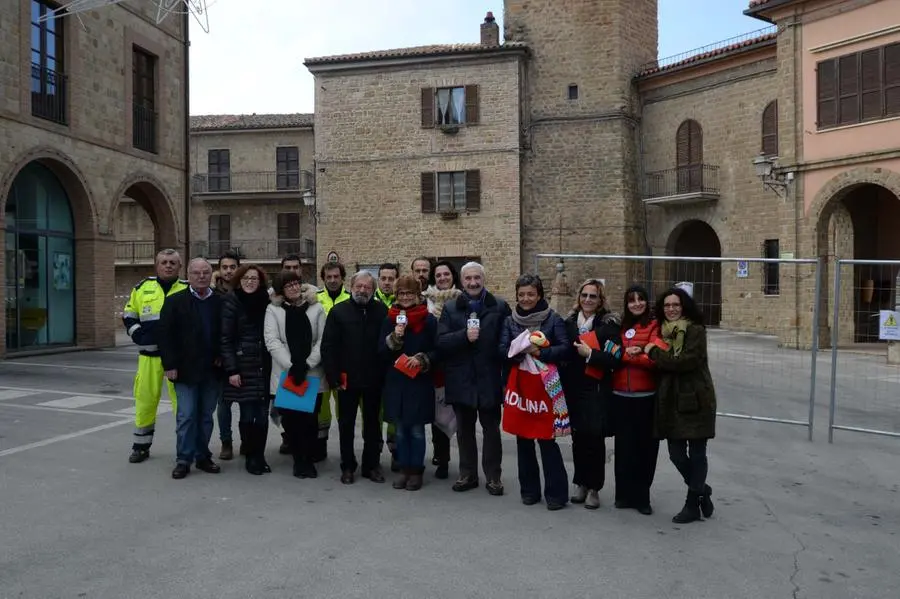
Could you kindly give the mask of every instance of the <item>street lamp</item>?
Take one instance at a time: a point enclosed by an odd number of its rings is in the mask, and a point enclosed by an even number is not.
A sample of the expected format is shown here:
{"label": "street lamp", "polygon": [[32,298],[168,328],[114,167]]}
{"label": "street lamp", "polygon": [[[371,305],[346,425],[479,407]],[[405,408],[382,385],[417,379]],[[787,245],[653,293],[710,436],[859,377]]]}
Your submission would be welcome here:
{"label": "street lamp", "polygon": [[777,167],[776,162],[774,157],[769,156],[764,153],[761,153],[753,159],[753,163],[756,174],[762,182],[764,186],[786,200],[787,196],[787,188],[793,180],[794,176],[793,172],[783,173],[776,172]]}
{"label": "street lamp", "polygon": [[311,190],[307,190],[302,194],[303,201],[309,212],[311,219],[312,217],[317,224],[321,219],[321,215],[316,207],[316,196]]}

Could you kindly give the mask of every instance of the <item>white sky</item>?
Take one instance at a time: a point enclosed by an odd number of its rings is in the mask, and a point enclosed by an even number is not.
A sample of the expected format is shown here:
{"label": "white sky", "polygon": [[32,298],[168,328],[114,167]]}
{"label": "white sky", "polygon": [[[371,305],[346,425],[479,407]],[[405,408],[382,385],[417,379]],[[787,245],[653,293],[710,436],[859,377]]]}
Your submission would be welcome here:
{"label": "white sky", "polygon": [[[313,112],[314,98],[313,79],[302,63],[308,57],[441,43],[478,42],[479,27],[487,11],[493,11],[502,29],[503,0],[458,0],[438,2],[434,0],[207,0],[210,31],[208,35],[194,23],[191,32],[191,114],[226,114]],[[750,0],[660,0],[660,56],[666,57],[764,27],[765,23],[741,15]],[[683,10],[689,2],[690,11]]]}

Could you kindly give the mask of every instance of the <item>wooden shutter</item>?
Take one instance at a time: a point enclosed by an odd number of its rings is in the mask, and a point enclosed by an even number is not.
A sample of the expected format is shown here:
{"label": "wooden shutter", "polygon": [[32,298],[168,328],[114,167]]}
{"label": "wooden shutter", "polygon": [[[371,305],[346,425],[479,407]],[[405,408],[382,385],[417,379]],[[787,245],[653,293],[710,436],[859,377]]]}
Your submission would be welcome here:
{"label": "wooden shutter", "polygon": [[466,207],[467,211],[480,211],[481,205],[481,189],[480,170],[468,170],[465,177],[466,183]]}
{"label": "wooden shutter", "polygon": [[435,173],[431,172],[423,172],[421,175],[421,211],[424,213],[432,213],[436,212],[436,204]]}
{"label": "wooden shutter", "polygon": [[699,191],[702,187],[702,162],[703,158],[702,143],[702,129],[696,121],[690,119],[683,122],[678,128],[676,136],[676,181],[678,193],[683,193]]}
{"label": "wooden shutter", "polygon": [[421,88],[421,122],[423,128],[435,128],[435,103],[434,88]]}
{"label": "wooden shutter", "polygon": [[778,156],[778,115],[777,100],[769,103],[764,110],[762,120],[762,153],[768,156]]}
{"label": "wooden shutter", "polygon": [[465,88],[465,96],[466,124],[479,124],[479,106],[478,85],[467,85]]}
{"label": "wooden shutter", "polygon": [[884,113],[886,117],[895,116],[900,116],[900,42],[886,46],[884,49],[883,61],[884,73]]}
{"label": "wooden shutter", "polygon": [[860,119],[860,88],[859,53],[838,58],[838,85],[839,91],[838,124],[842,125],[858,123]]}
{"label": "wooden shutter", "polygon": [[834,127],[837,123],[837,59],[818,63],[817,68],[817,124],[819,128]]}
{"label": "wooden shutter", "polygon": [[881,52],[880,47],[860,53],[861,87],[861,120],[880,119],[883,114],[882,102],[883,96]]}

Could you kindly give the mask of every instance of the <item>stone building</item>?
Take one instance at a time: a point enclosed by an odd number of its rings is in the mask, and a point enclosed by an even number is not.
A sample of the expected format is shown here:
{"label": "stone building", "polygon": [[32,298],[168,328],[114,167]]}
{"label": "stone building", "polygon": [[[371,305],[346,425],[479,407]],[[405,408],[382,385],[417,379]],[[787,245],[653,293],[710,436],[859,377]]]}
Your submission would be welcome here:
{"label": "stone building", "polygon": [[187,92],[186,85],[187,21],[174,14],[157,25],[157,9],[150,4],[121,4],[81,14],[85,27],[73,16],[46,19],[56,6],[45,0],[0,0],[0,223],[0,301],[4,306],[4,318],[0,320],[0,333],[5,339],[0,354],[67,346],[102,347],[115,343],[114,292],[115,235],[117,207],[127,198],[149,213],[153,226],[147,235],[159,246],[185,249],[184,212],[187,183]]}
{"label": "stone building", "polygon": [[[277,115],[208,115],[191,117],[190,143],[191,195],[190,222],[191,256],[205,256],[214,261],[227,251],[235,251],[247,262],[257,263],[271,272],[278,272],[282,256],[298,255],[304,265],[304,277],[315,278],[315,212],[303,204],[312,202],[315,193],[313,119],[311,114],[281,114]],[[155,249],[151,219],[139,204],[122,202],[116,220],[116,290],[119,302],[137,280],[151,272]]]}
{"label": "stone building", "polygon": [[[884,14],[900,14],[900,0],[754,0],[745,12],[767,28],[673,58],[657,60],[657,2],[653,0],[505,0],[503,43],[492,14],[482,23],[480,43],[430,46],[307,59],[306,66],[316,79],[316,142],[319,260],[334,250],[354,267],[395,259],[405,265],[417,254],[482,259],[494,287],[510,295],[515,274],[534,269],[536,253],[654,255],[656,261],[615,259],[565,260],[570,283],[590,274],[604,278],[615,307],[620,308],[622,291],[630,282],[646,282],[655,292],[674,281],[689,281],[710,325],[775,334],[788,346],[809,345],[817,301],[823,343],[828,343],[834,258],[882,260],[900,257],[900,246],[890,232],[900,216],[900,149],[900,27],[885,26]],[[845,266],[838,339],[845,343],[877,340],[877,311],[900,302],[894,289],[896,266]],[[815,299],[815,265],[684,260],[685,258],[824,259],[822,293]],[[556,259],[538,260],[538,271],[550,281]]]}

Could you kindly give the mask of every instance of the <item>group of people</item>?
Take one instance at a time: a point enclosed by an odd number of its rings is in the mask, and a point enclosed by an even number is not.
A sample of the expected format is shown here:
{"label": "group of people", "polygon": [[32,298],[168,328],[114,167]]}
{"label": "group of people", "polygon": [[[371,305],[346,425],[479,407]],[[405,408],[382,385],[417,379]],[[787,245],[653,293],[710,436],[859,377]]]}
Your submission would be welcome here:
{"label": "group of people", "polygon": [[[503,496],[501,427],[507,382],[528,356],[558,369],[571,420],[575,488],[573,494],[557,439],[537,438],[542,461],[539,467],[534,438],[516,437],[520,497],[527,506],[545,500],[548,510],[559,510],[571,502],[596,510],[606,478],[606,438],[615,437],[615,507],[652,515],[650,496],[661,438],[667,440],[669,455],[688,488],[685,506],[672,520],[683,524],[710,516],[714,510],[707,478],[707,442],[715,436],[716,397],[708,366],[704,321],[689,293],[677,287],[663,292],[652,309],[647,290],[637,285],[626,290],[622,315],[611,312],[601,281],[591,278],[580,285],[573,310],[564,316],[550,309],[540,277],[526,273],[516,280],[514,306],[487,290],[484,266],[470,261],[458,271],[451,262],[417,258],[403,276],[397,264],[382,264],[377,277],[364,270],[348,276],[342,263],[326,263],[320,270],[323,288],[301,281],[299,258],[289,255],[271,284],[262,268],[228,254],[220,259],[215,282],[211,264],[201,257],[189,261],[186,282],[178,279],[182,261],[175,250],[164,250],[156,258],[157,275],[136,284],[125,310],[124,323],[140,354],[134,388],[136,402],[134,439],[130,461],[138,464],[149,457],[162,385],[166,380],[176,415],[177,448],[173,479],[186,478],[192,466],[209,473],[221,472],[209,448],[217,407],[223,460],[233,459],[231,404],[239,404],[240,449],[248,472],[259,475],[272,471],[264,456],[270,418],[283,428],[280,452],[291,455],[296,478],[316,478],[316,464],[327,458],[327,443],[333,411],[338,420],[341,483],[353,484],[357,474],[379,484],[385,481],[380,459],[386,441],[392,456],[393,488],[416,491],[425,483],[426,427],[431,425],[435,477],[449,477],[450,437],[456,434],[460,471],[452,489],[460,493],[480,486],[476,422],[482,424],[481,469],[488,493]],[[314,382],[319,387],[313,407],[301,410],[271,403],[288,380],[298,387]],[[509,347],[526,332],[541,333],[542,343],[514,356]],[[358,463],[354,446],[357,414],[362,413],[363,452]]]}

